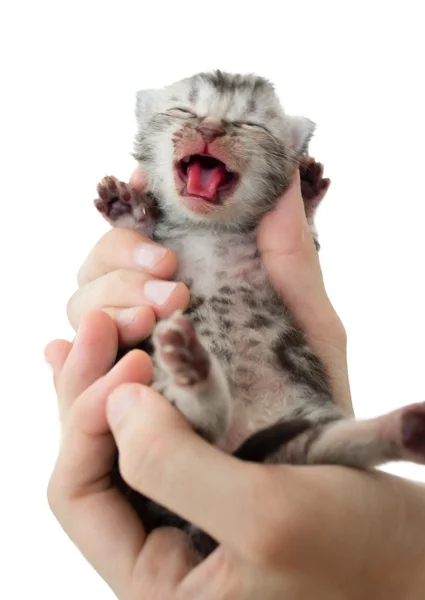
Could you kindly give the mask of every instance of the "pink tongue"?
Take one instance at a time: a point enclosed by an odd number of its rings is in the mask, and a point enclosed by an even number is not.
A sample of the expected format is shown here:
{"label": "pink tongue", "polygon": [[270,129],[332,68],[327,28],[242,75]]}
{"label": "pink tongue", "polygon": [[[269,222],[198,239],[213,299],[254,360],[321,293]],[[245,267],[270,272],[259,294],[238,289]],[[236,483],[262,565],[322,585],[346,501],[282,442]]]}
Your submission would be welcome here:
{"label": "pink tongue", "polygon": [[203,166],[198,162],[192,162],[187,169],[187,190],[188,194],[197,196],[211,200],[215,195],[218,189],[226,180],[227,176],[227,172],[223,164],[209,169]]}

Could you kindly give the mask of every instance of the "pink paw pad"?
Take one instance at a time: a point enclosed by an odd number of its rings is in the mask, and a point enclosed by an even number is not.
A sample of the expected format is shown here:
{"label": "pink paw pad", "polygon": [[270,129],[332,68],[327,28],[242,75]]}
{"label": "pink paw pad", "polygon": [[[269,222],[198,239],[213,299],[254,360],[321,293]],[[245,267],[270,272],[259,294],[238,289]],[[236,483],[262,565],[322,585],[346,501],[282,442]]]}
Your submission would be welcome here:
{"label": "pink paw pad", "polygon": [[163,366],[165,367],[172,376],[175,383],[181,387],[189,387],[206,380],[209,374],[210,368],[210,359],[208,354],[198,339],[195,329],[191,321],[179,314],[158,325],[155,335],[155,345]]}
{"label": "pink paw pad", "polygon": [[[114,221],[123,216],[133,214],[135,207],[140,205],[142,201],[139,192],[133,189],[130,185],[123,182],[112,176],[107,176],[98,184],[97,188],[98,198],[94,201],[96,208],[110,220]],[[142,210],[142,215],[147,212]]]}

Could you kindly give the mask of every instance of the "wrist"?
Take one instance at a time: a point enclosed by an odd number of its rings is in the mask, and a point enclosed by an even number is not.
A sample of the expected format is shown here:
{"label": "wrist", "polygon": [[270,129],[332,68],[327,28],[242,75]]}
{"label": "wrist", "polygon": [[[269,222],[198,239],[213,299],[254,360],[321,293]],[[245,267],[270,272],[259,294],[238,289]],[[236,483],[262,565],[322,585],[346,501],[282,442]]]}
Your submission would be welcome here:
{"label": "wrist", "polygon": [[[400,527],[400,549],[397,555],[397,561],[399,565],[399,598],[405,600],[418,600],[425,596],[425,484],[406,480],[398,480],[403,496],[403,531]],[[393,569],[397,569],[396,563]]]}
{"label": "wrist", "polygon": [[375,540],[375,551],[369,554],[370,563],[368,576],[364,577],[358,572],[358,592],[353,596],[353,600],[360,600],[366,597],[372,597],[377,600],[420,600],[425,594],[425,485],[383,473],[382,477],[387,485],[387,492],[391,502],[383,504],[384,516],[380,533]]}

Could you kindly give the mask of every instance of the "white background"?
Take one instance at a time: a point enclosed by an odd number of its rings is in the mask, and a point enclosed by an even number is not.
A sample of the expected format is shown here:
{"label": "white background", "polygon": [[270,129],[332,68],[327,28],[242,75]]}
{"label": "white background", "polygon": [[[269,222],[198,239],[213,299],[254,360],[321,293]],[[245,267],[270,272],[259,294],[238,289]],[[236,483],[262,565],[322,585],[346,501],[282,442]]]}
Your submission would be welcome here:
{"label": "white background", "polygon": [[[260,74],[273,79],[287,111],[311,117],[319,125],[312,149],[334,182],[319,215],[321,258],[328,291],[348,330],[350,371],[354,405],[359,417],[374,415],[411,402],[425,400],[423,339],[425,332],[423,271],[424,259],[423,227],[425,212],[423,139],[425,131],[423,73],[424,42],[419,2],[280,2],[260,1],[253,10],[245,1],[182,2],[9,2],[3,3],[0,17],[1,103],[0,120],[2,316],[2,412],[1,543],[3,557],[0,596],[13,600],[27,597],[47,599],[112,598],[111,592],[80,556],[49,512],[44,494],[57,451],[58,435],[55,400],[49,372],[43,361],[43,347],[53,337],[73,337],[65,313],[66,302],[76,286],[76,272],[87,252],[108,227],[92,206],[96,183],[106,172],[127,179],[133,168],[132,150],[134,92],[139,88],[166,84],[197,71],[215,68]],[[395,473],[425,481],[425,468],[401,464],[387,468]]]}

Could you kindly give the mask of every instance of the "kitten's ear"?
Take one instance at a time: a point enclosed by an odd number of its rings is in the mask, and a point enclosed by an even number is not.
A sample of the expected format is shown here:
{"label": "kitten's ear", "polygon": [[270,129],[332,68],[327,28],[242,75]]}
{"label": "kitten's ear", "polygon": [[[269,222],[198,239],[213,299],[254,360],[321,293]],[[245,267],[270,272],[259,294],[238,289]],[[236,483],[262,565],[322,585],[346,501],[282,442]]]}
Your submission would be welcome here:
{"label": "kitten's ear", "polygon": [[146,90],[141,90],[136,93],[136,117],[139,122],[143,122],[148,120],[154,113],[157,109],[159,98],[159,94],[158,90],[152,89]]}
{"label": "kitten's ear", "polygon": [[291,116],[289,118],[292,146],[294,154],[297,158],[307,153],[309,144],[312,138],[316,128],[316,124],[308,118],[299,116]]}

